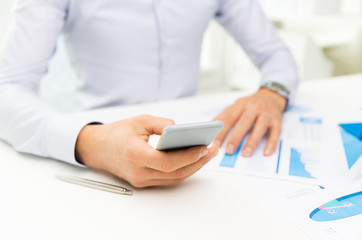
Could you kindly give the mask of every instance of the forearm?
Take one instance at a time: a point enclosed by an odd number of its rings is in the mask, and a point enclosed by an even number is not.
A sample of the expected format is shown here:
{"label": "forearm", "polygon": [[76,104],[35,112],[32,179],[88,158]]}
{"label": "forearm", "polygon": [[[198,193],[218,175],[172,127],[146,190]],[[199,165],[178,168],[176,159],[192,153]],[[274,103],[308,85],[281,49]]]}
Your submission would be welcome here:
{"label": "forearm", "polygon": [[80,130],[88,121],[62,114],[46,104],[38,97],[39,82],[47,71],[47,66],[55,50],[56,41],[63,27],[66,14],[67,0],[52,1],[30,0],[19,0],[14,8],[13,20],[5,42],[3,50],[0,56],[0,138],[8,142],[19,151],[46,157],[54,158],[69,162],[76,163],[74,156],[75,141]]}
{"label": "forearm", "polygon": [[43,102],[38,97],[35,92],[22,86],[15,84],[0,84],[0,138],[12,145],[18,151],[33,154],[45,157],[49,157],[76,164],[74,153],[75,142],[80,131],[89,121],[85,119],[80,119],[58,112]]}

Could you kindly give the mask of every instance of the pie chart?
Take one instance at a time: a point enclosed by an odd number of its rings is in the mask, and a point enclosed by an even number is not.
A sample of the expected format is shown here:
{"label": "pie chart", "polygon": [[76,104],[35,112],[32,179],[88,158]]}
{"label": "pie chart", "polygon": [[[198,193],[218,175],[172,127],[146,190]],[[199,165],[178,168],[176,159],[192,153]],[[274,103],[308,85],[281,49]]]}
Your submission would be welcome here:
{"label": "pie chart", "polygon": [[350,194],[336,199],[326,203],[312,211],[309,217],[313,220],[319,222],[324,222],[333,221],[346,218],[352,217],[357,215],[362,214],[362,191],[356,193]]}

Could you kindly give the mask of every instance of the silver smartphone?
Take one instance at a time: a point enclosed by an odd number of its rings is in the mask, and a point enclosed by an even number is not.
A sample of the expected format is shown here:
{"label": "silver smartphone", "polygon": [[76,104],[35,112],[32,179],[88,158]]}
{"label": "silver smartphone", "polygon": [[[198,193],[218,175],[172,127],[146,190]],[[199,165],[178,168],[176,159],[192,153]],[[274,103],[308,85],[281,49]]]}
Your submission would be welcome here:
{"label": "silver smartphone", "polygon": [[207,121],[209,122],[204,122],[185,124],[170,125],[165,128],[164,129],[157,146],[156,150],[168,150],[184,148],[195,146],[208,146],[214,139],[222,129],[225,124],[221,121]]}

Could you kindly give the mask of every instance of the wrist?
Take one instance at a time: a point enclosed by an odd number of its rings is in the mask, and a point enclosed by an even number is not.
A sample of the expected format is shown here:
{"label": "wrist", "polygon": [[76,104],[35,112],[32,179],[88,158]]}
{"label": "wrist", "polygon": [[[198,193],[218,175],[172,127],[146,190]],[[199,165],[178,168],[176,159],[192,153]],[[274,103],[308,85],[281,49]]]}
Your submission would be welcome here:
{"label": "wrist", "polygon": [[97,143],[97,138],[98,134],[97,133],[99,129],[99,128],[103,126],[99,123],[92,123],[94,124],[89,124],[84,127],[80,132],[77,139],[75,149],[75,158],[78,163],[91,167],[95,168],[95,165],[93,159],[95,154],[95,148],[98,144]]}
{"label": "wrist", "polygon": [[285,111],[286,107],[287,109],[288,100],[283,96],[282,96],[276,92],[272,90],[265,88],[260,88],[258,92],[259,93],[265,95],[266,95],[273,98],[277,105],[278,105],[281,112]]}
{"label": "wrist", "polygon": [[283,111],[285,111],[288,105],[289,98],[290,94],[290,90],[287,87],[280,83],[276,82],[267,82],[260,87],[260,91],[262,89],[268,90],[277,94],[285,99],[284,105],[283,103],[282,105],[284,106]]}

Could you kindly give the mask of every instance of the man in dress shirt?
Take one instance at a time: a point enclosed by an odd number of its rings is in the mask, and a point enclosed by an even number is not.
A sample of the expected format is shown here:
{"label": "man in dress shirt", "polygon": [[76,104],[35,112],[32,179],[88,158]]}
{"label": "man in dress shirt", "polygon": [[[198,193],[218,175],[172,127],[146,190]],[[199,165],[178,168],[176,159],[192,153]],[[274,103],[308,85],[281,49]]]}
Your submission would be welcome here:
{"label": "man in dress shirt", "polygon": [[[177,184],[189,177],[216,155],[227,134],[235,127],[226,145],[226,151],[232,155],[250,128],[254,126],[249,139],[242,150],[242,154],[247,157],[252,155],[258,143],[268,131],[269,135],[264,154],[269,155],[274,152],[280,135],[282,116],[290,93],[294,91],[298,81],[295,64],[289,52],[278,37],[272,25],[263,14],[256,0],[60,0],[19,0],[14,9],[14,19],[0,59],[0,137],[11,144],[16,150],[108,171],[138,187]],[[145,115],[108,124],[92,124],[87,120],[61,113],[41,100],[38,95],[40,79],[46,74],[48,63],[55,51],[56,42],[60,34],[64,36],[73,66],[77,74],[77,95],[83,109],[91,109],[109,106],[129,104],[191,96],[196,92],[199,78],[199,59],[202,40],[205,31],[211,19],[215,19],[229,31],[263,73],[261,89],[254,95],[239,99],[215,118],[224,121],[225,125],[212,148],[196,147],[173,152],[156,151],[146,143],[151,134],[161,134],[164,127],[173,124],[172,120]]]}

